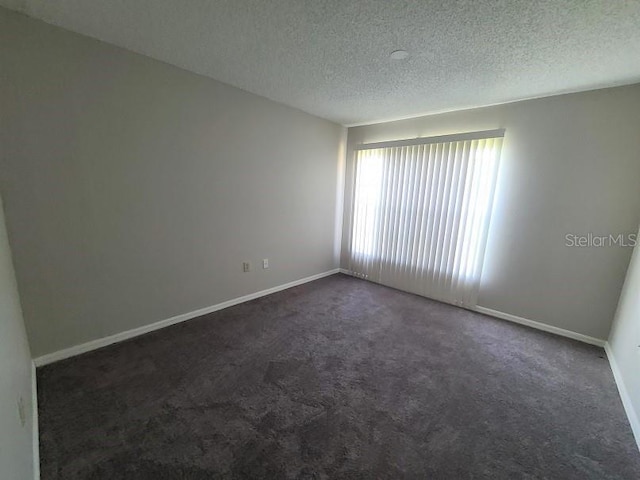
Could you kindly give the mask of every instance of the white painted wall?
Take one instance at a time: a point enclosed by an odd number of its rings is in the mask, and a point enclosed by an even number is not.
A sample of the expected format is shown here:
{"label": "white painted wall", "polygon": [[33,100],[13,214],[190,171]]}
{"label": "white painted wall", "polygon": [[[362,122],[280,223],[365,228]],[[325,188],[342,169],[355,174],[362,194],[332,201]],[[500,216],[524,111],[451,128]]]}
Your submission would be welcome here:
{"label": "white painted wall", "polygon": [[610,358],[622,396],[637,442],[640,448],[640,247],[636,246],[631,260],[608,343],[607,352]]}
{"label": "white painted wall", "polygon": [[[34,407],[32,400],[32,363],[24,325],[11,256],[5,225],[4,210],[0,198],[0,477],[4,480],[24,480],[34,478],[33,435]],[[24,416],[24,425],[20,419],[19,402]]]}
{"label": "white painted wall", "polygon": [[[0,96],[4,120],[0,139],[6,146],[6,155],[0,163],[0,184],[5,192],[7,222],[32,352],[39,356],[339,267],[336,246],[336,190],[345,135],[343,127],[196,74],[0,9]],[[251,260],[254,270],[243,274],[241,264]],[[270,258],[270,269],[262,270],[262,258]]]}
{"label": "white painted wall", "polygon": [[631,252],[631,248],[569,248],[565,246],[565,234],[584,234],[634,233],[640,220],[640,160],[640,85],[573,94],[353,128],[348,130],[345,226],[343,233],[342,268],[348,268],[347,256],[354,146],[364,143],[502,128],[506,131],[493,217],[488,242],[479,300],[481,306],[600,339],[607,339]]}

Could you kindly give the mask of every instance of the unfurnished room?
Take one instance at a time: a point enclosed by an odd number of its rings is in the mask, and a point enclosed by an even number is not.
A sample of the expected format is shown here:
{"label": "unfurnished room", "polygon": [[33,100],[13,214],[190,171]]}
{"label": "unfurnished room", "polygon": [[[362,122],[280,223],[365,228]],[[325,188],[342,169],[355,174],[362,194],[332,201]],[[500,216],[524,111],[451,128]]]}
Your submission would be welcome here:
{"label": "unfurnished room", "polygon": [[0,0],[0,480],[457,480],[640,480],[640,0]]}

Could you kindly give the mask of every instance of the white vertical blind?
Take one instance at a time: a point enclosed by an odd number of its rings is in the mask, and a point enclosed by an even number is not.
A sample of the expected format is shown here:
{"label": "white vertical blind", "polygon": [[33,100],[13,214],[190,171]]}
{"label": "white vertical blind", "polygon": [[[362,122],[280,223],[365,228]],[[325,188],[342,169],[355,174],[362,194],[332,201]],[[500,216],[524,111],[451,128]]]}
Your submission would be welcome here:
{"label": "white vertical blind", "polygon": [[502,135],[488,138],[474,138],[472,133],[453,140],[442,138],[411,143],[407,141],[359,148],[356,153],[353,208],[350,249],[350,269],[354,275],[397,288],[461,306],[474,306],[476,303],[502,142]]}

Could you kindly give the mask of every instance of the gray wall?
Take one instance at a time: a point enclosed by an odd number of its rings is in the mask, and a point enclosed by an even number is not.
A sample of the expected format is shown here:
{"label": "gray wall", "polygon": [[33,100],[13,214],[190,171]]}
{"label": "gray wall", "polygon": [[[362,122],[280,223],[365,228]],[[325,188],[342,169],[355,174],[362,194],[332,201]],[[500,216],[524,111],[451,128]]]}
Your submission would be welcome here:
{"label": "gray wall", "polygon": [[[343,127],[181,69],[0,9],[0,98],[2,109],[2,138],[6,153],[0,164],[0,182],[5,194],[7,220],[30,343],[34,357],[336,268],[339,260],[336,247],[336,185],[345,132]],[[251,260],[254,270],[243,274],[241,261]],[[270,258],[270,268],[262,271],[261,258]]]}
{"label": "gray wall", "polygon": [[[33,418],[32,391],[32,363],[25,330],[6,230],[2,202],[0,198],[0,477],[4,480],[22,480],[34,478],[33,465]],[[21,402],[24,419],[24,426],[21,420],[19,406]]]}
{"label": "gray wall", "polygon": [[628,401],[633,412],[629,415],[638,445],[640,446],[640,377],[639,373],[640,365],[640,246],[637,246],[634,251],[621,296],[616,316],[609,339],[609,354],[613,356],[628,395]]}
{"label": "gray wall", "polygon": [[[640,215],[640,85],[566,95],[348,129],[346,186],[351,186],[354,144],[500,128],[507,128],[479,300],[481,306],[602,339],[607,338],[631,252],[631,248],[569,248],[565,246],[565,234],[585,234],[634,233],[637,227]],[[346,192],[342,266],[347,267],[347,239],[351,194],[349,187]]]}

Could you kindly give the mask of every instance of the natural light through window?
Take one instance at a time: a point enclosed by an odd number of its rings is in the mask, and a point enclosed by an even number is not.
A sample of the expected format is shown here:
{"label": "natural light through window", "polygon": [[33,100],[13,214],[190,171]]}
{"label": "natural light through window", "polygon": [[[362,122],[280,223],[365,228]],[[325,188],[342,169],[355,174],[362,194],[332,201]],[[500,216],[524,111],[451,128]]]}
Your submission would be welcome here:
{"label": "natural light through window", "polygon": [[476,300],[492,206],[502,140],[502,130],[448,137],[362,146],[356,152],[350,254],[351,272],[364,278],[459,305],[474,305]]}

